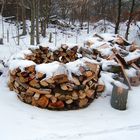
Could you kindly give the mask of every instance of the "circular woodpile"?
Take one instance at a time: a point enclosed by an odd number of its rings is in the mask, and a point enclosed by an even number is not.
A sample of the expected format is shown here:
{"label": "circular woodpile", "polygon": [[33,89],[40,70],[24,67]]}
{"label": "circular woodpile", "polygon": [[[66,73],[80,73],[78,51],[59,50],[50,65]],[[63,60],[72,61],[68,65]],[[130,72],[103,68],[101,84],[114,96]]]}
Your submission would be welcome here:
{"label": "circular woodpile", "polygon": [[20,53],[13,57],[11,61],[9,75],[9,88],[17,93],[20,100],[24,102],[38,107],[50,109],[55,110],[69,110],[83,108],[89,105],[97,96],[97,92],[102,92],[105,86],[98,83],[98,79],[100,72],[100,67],[98,63],[93,60],[89,59],[85,57],[79,59],[77,55],[78,46],[74,46],[70,47],[66,45],[61,45],[61,47],[56,49],[57,50],[52,50],[48,47],[44,47],[40,46],[37,48],[30,48],[28,51]]}

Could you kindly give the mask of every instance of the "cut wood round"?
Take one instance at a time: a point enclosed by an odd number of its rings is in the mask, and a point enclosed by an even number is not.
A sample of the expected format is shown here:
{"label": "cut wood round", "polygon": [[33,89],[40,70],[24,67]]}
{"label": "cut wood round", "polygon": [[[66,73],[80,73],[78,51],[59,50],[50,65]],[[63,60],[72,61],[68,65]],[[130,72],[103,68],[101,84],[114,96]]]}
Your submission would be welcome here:
{"label": "cut wood round", "polygon": [[121,87],[117,85],[113,84],[113,88],[111,98],[111,106],[116,109],[121,110],[126,110],[127,101],[128,95],[128,90],[127,86],[125,87]]}

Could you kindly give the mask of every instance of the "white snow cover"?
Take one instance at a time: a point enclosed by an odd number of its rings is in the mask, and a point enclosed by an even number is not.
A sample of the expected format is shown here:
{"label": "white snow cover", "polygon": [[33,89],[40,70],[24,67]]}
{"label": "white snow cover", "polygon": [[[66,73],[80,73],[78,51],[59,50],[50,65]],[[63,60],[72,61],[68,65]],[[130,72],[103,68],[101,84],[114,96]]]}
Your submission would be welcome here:
{"label": "white snow cover", "polygon": [[40,43],[40,46],[47,47],[49,48],[49,50],[53,51],[57,50],[62,46],[58,45],[56,46],[52,43],[46,42],[48,43]]}
{"label": "white snow cover", "polygon": [[120,82],[115,80],[112,78],[114,74],[112,73],[107,72],[103,71],[101,71],[100,76],[101,74],[100,80],[104,82],[106,86],[105,85],[105,90],[103,96],[106,96],[111,95],[113,86],[112,84],[114,83],[115,84],[126,89],[128,89],[128,87],[124,84]]}
{"label": "white snow cover", "polygon": [[94,44],[95,42],[99,42],[101,40],[97,37],[89,37],[87,40],[86,39],[84,43],[88,42],[86,41],[90,42]]}
{"label": "white snow cover", "polygon": [[99,35],[103,38],[104,38],[105,41],[111,41],[115,39],[116,35],[109,33],[103,33]]}
{"label": "white snow cover", "polygon": [[76,60],[77,61],[67,63],[66,66],[69,72],[69,73],[73,73],[80,76],[81,74],[80,70],[79,72],[79,67],[81,66],[85,66],[84,62],[80,60],[82,60],[83,59],[80,59]]}
{"label": "white snow cover", "polygon": [[3,71],[4,67],[0,62],[0,71]]}
{"label": "white snow cover", "polygon": [[23,60],[18,59],[10,61],[9,65],[9,69],[12,70],[17,69],[15,68],[20,68],[23,72],[25,68],[25,67],[29,67],[30,66],[35,65],[37,64],[32,61],[28,60]]}
{"label": "white snow cover", "polygon": [[72,62],[70,62],[66,64],[66,68],[67,68],[69,73],[73,73],[79,76],[81,75],[81,71],[80,73],[79,68],[81,66],[85,67],[85,65],[86,67],[85,62],[95,63],[93,64],[99,64],[96,60],[92,60],[88,58],[84,57],[82,58]]}
{"label": "white snow cover", "polygon": [[56,61],[54,61],[54,62],[46,64],[42,64],[36,65],[36,70],[37,72],[41,72],[45,74],[46,74],[46,79],[51,78],[53,76],[61,74],[67,74],[67,70],[64,64],[60,63]]}
{"label": "white snow cover", "polygon": [[39,46],[33,45],[29,45],[29,48],[33,50],[38,49],[39,49]]}
{"label": "white snow cover", "polygon": [[89,48],[94,49],[98,49],[99,46],[100,48],[100,46],[105,44],[107,42],[101,41],[103,42],[99,41],[95,41],[97,42],[93,42],[95,43]]}
{"label": "white snow cover", "polygon": [[105,71],[109,69],[110,65],[114,65],[118,66],[119,64],[114,60],[110,60],[102,59],[102,61],[100,62],[102,66],[102,69]]}
{"label": "white snow cover", "polygon": [[68,50],[73,48],[74,46],[78,46],[79,48],[79,44],[71,43],[65,43],[66,46],[68,46]]}
{"label": "white snow cover", "polygon": [[136,49],[138,50],[133,51],[135,52],[130,52],[129,55],[128,55],[125,57],[124,58],[126,62],[131,61],[129,60],[140,58],[140,50]]}
{"label": "white snow cover", "polygon": [[128,77],[133,77],[137,76],[136,71],[137,73],[136,69],[135,69],[131,67],[132,68],[126,69],[125,70],[126,72]]}
{"label": "white snow cover", "polygon": [[113,54],[112,49],[111,47],[105,49],[103,48],[98,51],[100,51],[102,56],[108,56],[112,54]]}
{"label": "white snow cover", "polygon": [[25,59],[25,55],[29,55],[33,53],[31,51],[27,49],[28,50],[23,50],[13,55],[10,60],[15,59]]}
{"label": "white snow cover", "polygon": [[[49,42],[45,43],[40,43],[40,46],[46,47],[50,48],[48,49],[52,51],[58,50],[61,46],[60,44],[56,46],[52,43],[47,43]],[[79,48],[79,45],[75,43],[61,43],[63,44],[67,46],[68,46],[68,50],[74,47],[74,46],[78,46]]]}
{"label": "white snow cover", "polygon": [[[90,49],[93,50],[91,49],[98,50],[101,54],[103,56],[108,56],[112,54],[113,53],[112,50],[112,46],[110,46],[110,43],[105,41],[106,40],[99,41],[99,38],[96,37],[90,38],[86,41],[90,41],[94,43],[90,46],[89,50]],[[105,48],[103,47],[101,46],[105,46]],[[86,47],[88,47],[87,45]]]}

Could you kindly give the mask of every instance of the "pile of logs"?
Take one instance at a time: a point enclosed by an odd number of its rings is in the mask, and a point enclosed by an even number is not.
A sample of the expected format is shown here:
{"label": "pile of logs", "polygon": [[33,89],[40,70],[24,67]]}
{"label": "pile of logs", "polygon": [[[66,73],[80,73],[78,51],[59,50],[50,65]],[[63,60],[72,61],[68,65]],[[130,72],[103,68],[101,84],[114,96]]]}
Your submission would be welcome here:
{"label": "pile of logs", "polygon": [[[44,78],[47,76],[45,73],[39,72],[36,69],[37,66],[33,65],[29,66],[30,67],[25,67],[24,71],[19,68],[14,69],[9,72],[10,76],[9,85],[10,89],[15,91],[18,95],[19,99],[26,103],[43,108],[46,108],[56,110],[67,110],[83,108],[89,105],[93,100],[93,99],[97,97],[97,91],[98,93],[103,91],[105,87],[102,83],[98,83],[98,79],[100,71],[100,65],[96,64],[86,61],[85,60],[84,65],[79,65],[78,67],[78,71],[80,72],[76,73],[70,72],[68,68],[67,69],[68,73],[63,72],[60,73],[62,74],[57,74],[53,73],[53,76],[49,78]],[[66,68],[65,64],[60,63],[60,68],[61,68],[63,64]],[[71,75],[70,78],[68,72]],[[72,65],[72,61],[71,64],[69,65]],[[73,64],[75,63],[74,61]]]}
{"label": "pile of logs", "polygon": [[[97,38],[93,40],[87,40],[85,43],[84,47],[81,47],[80,50],[80,54],[82,54],[82,57],[87,57],[91,59],[94,59],[98,61],[107,60],[112,60],[118,63],[119,67],[115,65],[111,64],[110,65],[107,71],[109,72],[116,73],[120,74],[117,76],[122,76],[123,79],[124,77],[124,81],[123,81],[131,90],[131,86],[136,86],[140,85],[140,75],[139,77],[140,69],[140,49],[136,44],[132,43],[130,43],[122,37],[118,35],[113,35],[108,37],[108,39],[104,38],[104,36],[96,34],[95,34],[93,38]],[[136,69],[135,70],[135,74],[130,76],[130,71],[129,73],[125,72],[132,68]],[[117,72],[114,72],[114,70],[117,70]],[[102,65],[101,66],[102,68]]]}
{"label": "pile of logs", "polygon": [[[13,69],[9,69],[9,88],[15,91],[18,95],[19,99],[26,103],[43,108],[46,108],[56,110],[67,110],[83,108],[87,106],[100,94],[97,93],[102,93],[106,88],[105,84],[107,79],[102,77],[100,73],[105,72],[111,74],[112,81],[118,81],[126,85],[130,90],[132,86],[136,86],[140,85],[140,50],[134,43],[130,43],[120,36],[118,35],[112,35],[108,38],[97,34],[95,34],[92,40],[85,41],[84,46],[80,47],[76,46],[70,47],[65,44],[54,50],[49,47],[40,46],[36,49],[30,48],[31,54],[26,54],[24,58],[15,58],[13,59],[32,61],[36,64],[30,65],[24,67],[19,64]],[[114,87],[113,91],[112,105],[115,104],[115,108],[120,108],[124,109],[127,107],[125,106],[118,105],[114,102],[116,98],[119,103],[119,99],[122,99],[122,94],[125,90],[125,96],[123,96],[123,100],[127,100],[127,88],[125,89],[121,88],[113,82]],[[47,75],[50,69],[48,64],[53,65],[55,61],[59,64],[59,68],[53,70],[53,74],[50,76]],[[38,71],[37,67],[41,64],[45,64],[46,72],[42,71]],[[77,71],[73,72],[72,67],[74,70],[77,66]],[[124,101],[124,105],[126,105],[126,101]],[[133,74],[131,74],[133,69]]]}
{"label": "pile of logs", "polygon": [[31,55],[27,55],[26,58],[27,60],[31,60],[35,62],[37,64],[45,63],[49,63],[54,61],[58,61],[63,63],[67,63],[75,60],[78,59],[77,53],[78,47],[79,46],[75,46],[77,45],[71,47],[71,48],[67,45],[66,44],[62,44],[60,48],[59,46],[59,48],[55,50],[51,50],[51,48],[49,47],[45,47],[41,46],[40,45],[38,49],[31,49],[30,47],[30,49],[32,53]]}

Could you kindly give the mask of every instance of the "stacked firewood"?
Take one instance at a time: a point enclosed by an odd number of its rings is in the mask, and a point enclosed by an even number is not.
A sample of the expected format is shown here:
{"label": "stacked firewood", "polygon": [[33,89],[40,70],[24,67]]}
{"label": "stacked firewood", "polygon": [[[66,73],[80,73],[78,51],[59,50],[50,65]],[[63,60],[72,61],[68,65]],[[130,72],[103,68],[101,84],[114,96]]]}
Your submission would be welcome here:
{"label": "stacked firewood", "polygon": [[[52,77],[46,78],[48,75],[44,73],[37,71],[37,66],[33,65],[26,67],[22,70],[19,68],[15,68],[17,69],[10,70],[10,80],[9,85],[10,89],[15,91],[18,95],[19,99],[26,103],[43,108],[45,108],[57,110],[64,110],[77,109],[82,108],[88,106],[97,95],[97,92],[101,92],[105,89],[104,84],[100,83],[98,83],[98,79],[100,71],[100,66],[97,64],[92,63],[88,61],[84,61],[83,64],[79,65],[77,68],[78,72],[73,72],[69,70],[69,67],[73,65],[76,62],[72,62],[69,64],[65,64],[59,63],[60,66],[57,69],[55,73],[54,72]],[[58,69],[61,69],[61,73],[58,73]],[[51,64],[54,65],[54,63]],[[47,63],[46,66],[47,68]],[[64,68],[65,70],[62,69]]]}
{"label": "stacked firewood", "polygon": [[[93,39],[92,39],[85,41],[84,46],[79,49],[79,53],[82,54],[82,57],[87,57],[91,59],[94,59],[100,62],[103,60],[107,60],[107,61],[111,60],[115,61],[118,65],[118,66],[110,64],[110,65],[107,69],[107,71],[114,73],[117,73],[119,78],[120,76],[125,80],[121,81],[124,82],[131,90],[131,86],[136,86],[140,85],[140,74],[139,76],[140,70],[140,48],[134,43],[133,42],[131,43],[126,40],[122,37],[118,35],[111,35],[107,37],[107,34],[106,36],[104,35],[94,34],[94,35]],[[130,75],[131,71],[129,73],[128,71],[133,68],[135,71],[134,73]],[[116,71],[117,69],[117,72],[114,72],[114,70]],[[102,68],[102,63],[101,66]]]}
{"label": "stacked firewood", "polygon": [[[76,45],[71,47],[65,44],[56,49],[51,49],[51,47],[46,47],[40,46],[37,48],[30,48],[31,53],[28,52],[24,54],[24,58],[19,56],[19,54],[17,58],[13,57],[11,64],[12,66],[9,72],[10,77],[9,80],[9,88],[17,93],[19,98],[24,102],[38,107],[51,109],[56,110],[64,110],[77,109],[85,107],[89,105],[97,96],[108,88],[108,82],[113,83],[115,88],[112,92],[116,91],[115,95],[123,92],[123,90],[126,91],[124,98],[127,98],[127,88],[123,89],[120,85],[120,83],[125,84],[130,90],[132,86],[136,86],[140,85],[140,50],[134,43],[130,43],[122,37],[118,35],[111,35],[107,37],[101,35],[95,34],[93,39],[85,41],[84,46],[80,47]],[[21,63],[15,65],[15,60],[22,61]],[[114,105],[114,99],[112,103]],[[118,88],[118,90],[115,89]]]}
{"label": "stacked firewood", "polygon": [[79,46],[75,45],[71,47],[67,46],[69,45],[64,44],[63,43],[60,47],[55,50],[52,50],[51,47],[47,47],[39,46],[39,48],[35,49],[31,49],[30,47],[30,49],[32,52],[32,54],[26,56],[26,59],[34,61],[36,64],[47,63],[53,62],[54,61],[58,61],[64,63],[70,62],[76,60],[78,58],[77,53],[78,47]]}

